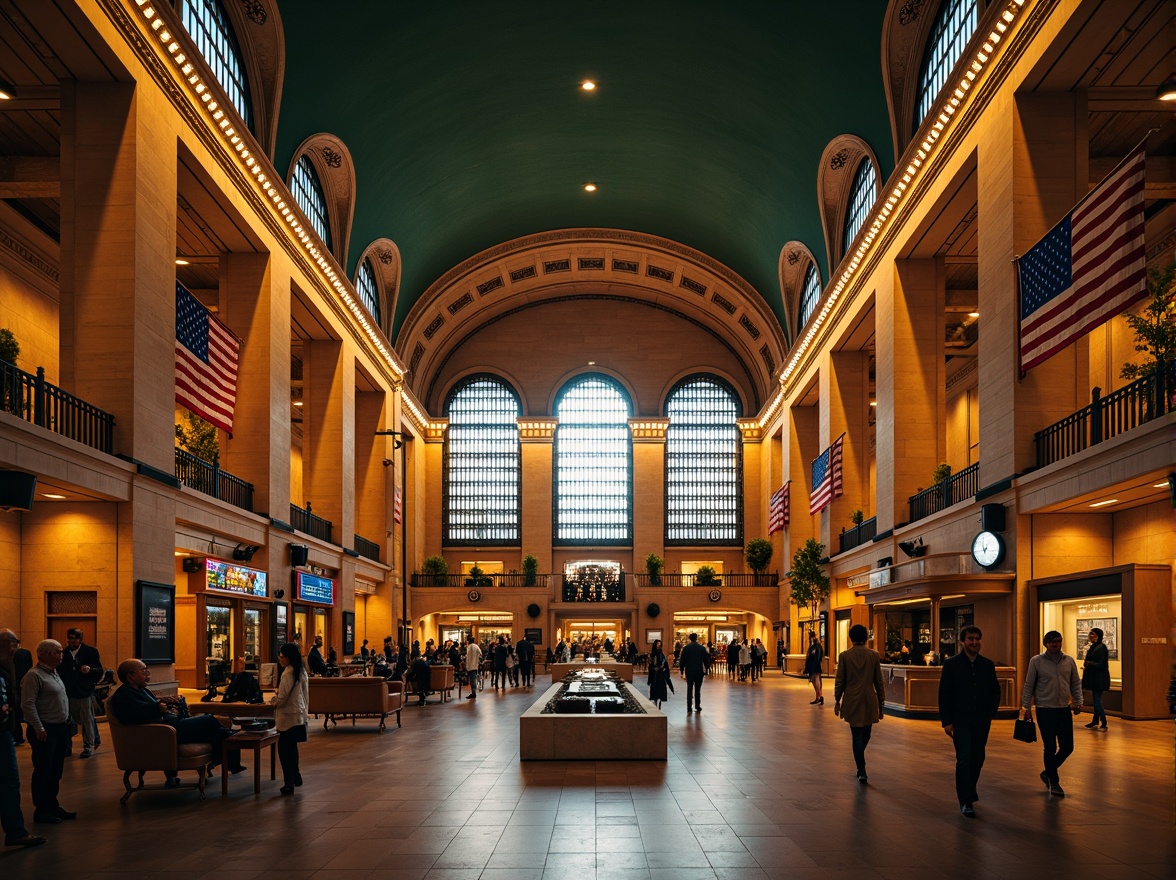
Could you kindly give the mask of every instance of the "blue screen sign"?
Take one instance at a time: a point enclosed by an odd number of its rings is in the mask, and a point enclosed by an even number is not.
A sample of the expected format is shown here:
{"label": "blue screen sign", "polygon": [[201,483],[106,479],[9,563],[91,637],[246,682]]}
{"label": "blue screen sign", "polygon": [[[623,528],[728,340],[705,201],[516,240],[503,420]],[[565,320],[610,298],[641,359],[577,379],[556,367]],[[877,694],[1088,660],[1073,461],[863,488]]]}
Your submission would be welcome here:
{"label": "blue screen sign", "polygon": [[332,605],[334,596],[333,591],[334,583],[332,579],[315,575],[305,572],[297,572],[297,594],[299,600],[323,604]]}

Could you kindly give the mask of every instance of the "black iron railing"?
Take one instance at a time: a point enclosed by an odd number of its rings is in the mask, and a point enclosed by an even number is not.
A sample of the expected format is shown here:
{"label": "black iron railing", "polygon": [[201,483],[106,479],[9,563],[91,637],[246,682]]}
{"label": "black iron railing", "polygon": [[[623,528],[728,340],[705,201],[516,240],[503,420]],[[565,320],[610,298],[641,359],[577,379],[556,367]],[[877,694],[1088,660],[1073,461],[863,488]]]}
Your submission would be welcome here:
{"label": "black iron railing", "polygon": [[358,535],[354,535],[354,550],[362,557],[376,561],[380,561],[380,548],[378,544]]}
{"label": "black iron railing", "polygon": [[1176,390],[1176,361],[1170,361],[1163,367],[1103,397],[1099,387],[1093,388],[1090,405],[1035,433],[1037,467],[1042,467],[1070,456],[1176,409],[1173,394]]}
{"label": "black iron railing", "polygon": [[779,576],[778,572],[752,573],[730,573],[724,572],[700,583],[697,574],[665,573],[654,575],[637,573],[630,575],[636,587],[708,588],[719,587],[737,588],[756,587],[776,587],[779,583]]}
{"label": "black iron railing", "polygon": [[605,578],[593,577],[581,578],[563,575],[562,600],[566,602],[625,602],[625,581],[626,573],[622,571],[617,578]]}
{"label": "black iron railing", "polygon": [[175,448],[175,476],[185,486],[251,512],[253,511],[253,485],[230,473],[221,470],[217,464],[210,463],[180,448]]}
{"label": "black iron railing", "polygon": [[315,515],[310,511],[309,506],[305,509],[291,503],[290,508],[291,524],[296,530],[328,542],[332,542],[333,524],[329,521]]}
{"label": "black iron railing", "polygon": [[555,575],[547,574],[535,574],[530,580],[527,575],[515,572],[507,573],[482,574],[476,577],[466,574],[433,574],[420,572],[411,574],[411,586],[416,587],[434,587],[453,588],[458,587],[501,588],[505,587],[547,590],[550,579]]}
{"label": "black iron railing", "polygon": [[861,523],[849,530],[841,532],[839,537],[840,543],[839,552],[843,553],[863,545],[871,541],[877,535],[877,519],[873,517]]}
{"label": "black iron railing", "polygon": [[964,500],[975,496],[979,488],[978,483],[979,461],[948,478],[908,498],[910,522],[914,522],[936,513]]}
{"label": "black iron railing", "polygon": [[36,375],[30,374],[5,361],[0,360],[0,410],[16,415],[34,424],[106,453],[113,454],[113,429],[115,421],[112,415],[46,381],[43,367],[38,367]]}

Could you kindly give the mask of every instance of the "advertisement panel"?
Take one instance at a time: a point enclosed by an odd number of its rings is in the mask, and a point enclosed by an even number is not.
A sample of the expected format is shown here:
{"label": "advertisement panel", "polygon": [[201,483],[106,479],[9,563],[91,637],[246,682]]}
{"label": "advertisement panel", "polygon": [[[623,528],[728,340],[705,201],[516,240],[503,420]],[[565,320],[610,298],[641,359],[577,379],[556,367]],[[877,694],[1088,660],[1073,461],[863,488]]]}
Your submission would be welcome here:
{"label": "advertisement panel", "polygon": [[268,578],[267,573],[209,558],[206,562],[206,585],[208,589],[234,593],[263,598],[268,596]]}

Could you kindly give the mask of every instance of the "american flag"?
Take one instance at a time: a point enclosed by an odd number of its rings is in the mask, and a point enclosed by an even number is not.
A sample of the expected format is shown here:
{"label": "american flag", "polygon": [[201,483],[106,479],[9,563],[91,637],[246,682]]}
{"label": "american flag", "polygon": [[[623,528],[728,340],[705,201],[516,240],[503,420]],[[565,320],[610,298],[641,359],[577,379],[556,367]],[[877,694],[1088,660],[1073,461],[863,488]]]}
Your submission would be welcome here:
{"label": "american flag", "polygon": [[228,432],[232,432],[238,370],[239,342],[229,329],[209,312],[186,288],[176,283],[176,325],[175,366],[176,402],[215,426]]}
{"label": "american flag", "polygon": [[395,523],[402,523],[402,494],[401,487],[396,486],[394,490],[394,500],[393,517]]}
{"label": "american flag", "polygon": [[812,462],[811,472],[810,515],[817,513],[830,503],[832,499],[843,494],[842,471],[842,450],[844,434]]}
{"label": "american flag", "polygon": [[1022,375],[1146,295],[1146,257],[1144,243],[1144,203],[1145,143],[1141,143],[1122,163],[1040,241],[1017,262],[1020,297],[1020,354]]}
{"label": "american flag", "polygon": [[769,523],[768,536],[789,526],[790,514],[790,482],[786,482],[780,489],[773,493],[770,500]]}

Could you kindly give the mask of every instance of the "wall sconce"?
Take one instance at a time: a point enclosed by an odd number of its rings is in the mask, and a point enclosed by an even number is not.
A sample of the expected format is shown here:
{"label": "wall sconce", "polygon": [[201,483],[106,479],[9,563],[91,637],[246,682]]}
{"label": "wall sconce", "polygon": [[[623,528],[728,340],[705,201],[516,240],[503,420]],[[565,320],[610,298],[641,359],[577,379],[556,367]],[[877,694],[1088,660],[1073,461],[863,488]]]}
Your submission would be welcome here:
{"label": "wall sconce", "polygon": [[925,555],[927,548],[920,537],[914,541],[905,541],[899,542],[898,546],[907,557],[914,558],[921,557]]}

